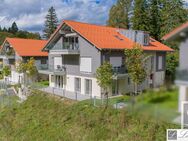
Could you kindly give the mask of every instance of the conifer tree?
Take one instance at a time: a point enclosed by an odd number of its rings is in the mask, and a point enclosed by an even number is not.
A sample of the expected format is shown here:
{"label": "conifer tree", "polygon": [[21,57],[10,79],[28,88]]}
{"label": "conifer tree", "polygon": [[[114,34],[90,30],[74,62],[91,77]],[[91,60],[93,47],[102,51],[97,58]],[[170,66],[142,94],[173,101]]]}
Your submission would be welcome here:
{"label": "conifer tree", "polygon": [[16,22],[13,22],[11,28],[9,30],[11,31],[8,31],[14,34],[18,32],[18,30],[19,30],[17,25]]}
{"label": "conifer tree", "polygon": [[109,26],[121,28],[128,28],[129,26],[129,21],[128,14],[130,6],[130,1],[132,0],[118,0],[116,4],[112,6],[111,10],[110,8],[109,18],[108,22],[107,22]]}
{"label": "conifer tree", "polygon": [[149,31],[149,17],[148,2],[145,0],[135,0],[134,12],[134,16],[132,18],[133,28],[134,30],[138,30]]}
{"label": "conifer tree", "polygon": [[49,38],[54,31],[56,30],[58,23],[58,19],[54,8],[52,6],[48,11],[48,13],[46,17],[45,26],[44,31],[43,29],[44,34],[44,38],[49,39]]}
{"label": "conifer tree", "polygon": [[149,30],[148,30],[151,36],[157,40],[161,39],[160,38],[161,22],[161,1],[159,0],[150,0],[149,9]]}

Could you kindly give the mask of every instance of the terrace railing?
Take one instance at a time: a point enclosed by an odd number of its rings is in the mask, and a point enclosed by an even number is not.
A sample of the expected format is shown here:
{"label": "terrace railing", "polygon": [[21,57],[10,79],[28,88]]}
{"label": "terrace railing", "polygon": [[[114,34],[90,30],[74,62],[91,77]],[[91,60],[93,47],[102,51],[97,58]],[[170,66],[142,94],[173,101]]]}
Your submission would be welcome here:
{"label": "terrace railing", "polygon": [[179,81],[188,81],[188,69],[177,69],[176,72],[176,80]]}

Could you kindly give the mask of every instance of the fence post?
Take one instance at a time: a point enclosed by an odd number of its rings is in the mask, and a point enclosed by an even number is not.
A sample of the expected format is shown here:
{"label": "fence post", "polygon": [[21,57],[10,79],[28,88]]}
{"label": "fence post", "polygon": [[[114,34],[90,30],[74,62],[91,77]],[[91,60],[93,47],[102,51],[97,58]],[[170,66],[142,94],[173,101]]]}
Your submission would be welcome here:
{"label": "fence post", "polygon": [[102,103],[102,107],[104,103],[104,95],[101,95],[102,100],[101,98],[102,102],[101,100]]}
{"label": "fence post", "polygon": [[77,101],[77,92],[75,92],[75,98]]}
{"label": "fence post", "polygon": [[63,89],[63,97],[65,97],[65,89]]}
{"label": "fence post", "polygon": [[54,88],[53,86],[52,90],[53,96],[54,94]]}
{"label": "fence post", "polygon": [[96,108],[96,96],[94,96],[94,100],[93,103]]}

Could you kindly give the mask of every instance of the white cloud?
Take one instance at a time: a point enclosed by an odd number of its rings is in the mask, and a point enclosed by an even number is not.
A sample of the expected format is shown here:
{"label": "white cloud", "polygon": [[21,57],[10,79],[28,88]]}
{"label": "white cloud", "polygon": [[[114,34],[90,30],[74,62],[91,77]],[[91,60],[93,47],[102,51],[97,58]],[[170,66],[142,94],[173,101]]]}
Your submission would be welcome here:
{"label": "white cloud", "polygon": [[38,30],[42,30],[43,24],[44,24],[45,16],[46,15],[49,8],[49,7],[54,6],[59,20],[66,19],[74,20],[92,23],[105,24],[108,16],[109,9],[116,0],[101,0],[99,4],[95,4],[95,0],[24,0],[20,1],[10,0],[2,0],[0,7],[0,25],[3,26],[9,27],[12,23],[12,22],[16,21],[20,29],[27,29],[35,31]]}

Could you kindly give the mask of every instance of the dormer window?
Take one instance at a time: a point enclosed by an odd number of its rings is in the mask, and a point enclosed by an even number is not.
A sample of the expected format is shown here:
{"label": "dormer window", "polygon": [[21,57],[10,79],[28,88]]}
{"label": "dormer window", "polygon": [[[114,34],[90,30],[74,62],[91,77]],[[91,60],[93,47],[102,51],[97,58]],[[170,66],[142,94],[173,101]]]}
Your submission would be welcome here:
{"label": "dormer window", "polygon": [[149,45],[149,34],[145,33],[144,36],[144,45]]}

